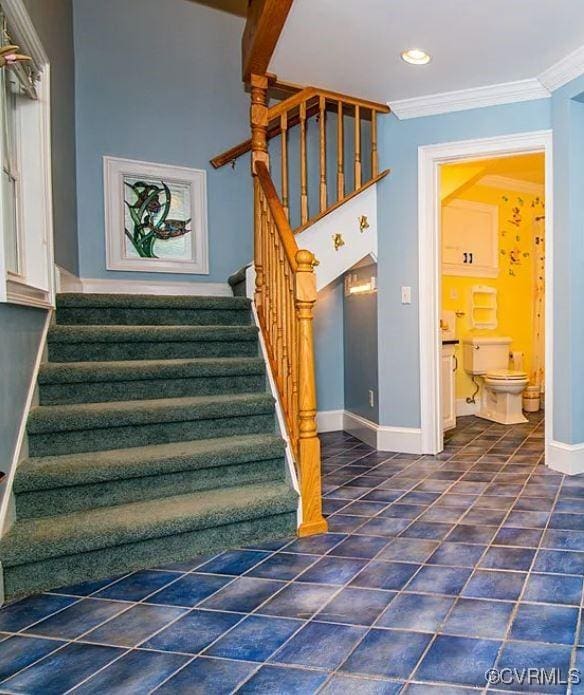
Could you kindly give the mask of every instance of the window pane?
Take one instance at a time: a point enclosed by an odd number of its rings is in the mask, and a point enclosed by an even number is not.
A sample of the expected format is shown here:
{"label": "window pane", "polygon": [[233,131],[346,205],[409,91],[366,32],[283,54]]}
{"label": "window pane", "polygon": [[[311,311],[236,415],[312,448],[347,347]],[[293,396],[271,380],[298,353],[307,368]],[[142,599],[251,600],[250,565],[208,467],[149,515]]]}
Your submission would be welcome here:
{"label": "window pane", "polygon": [[2,169],[1,174],[2,220],[5,241],[6,269],[11,272],[19,274],[20,270],[19,257],[17,218],[17,173],[15,117],[17,105],[17,93],[18,87],[14,83],[10,72],[6,70],[0,71],[2,105]]}

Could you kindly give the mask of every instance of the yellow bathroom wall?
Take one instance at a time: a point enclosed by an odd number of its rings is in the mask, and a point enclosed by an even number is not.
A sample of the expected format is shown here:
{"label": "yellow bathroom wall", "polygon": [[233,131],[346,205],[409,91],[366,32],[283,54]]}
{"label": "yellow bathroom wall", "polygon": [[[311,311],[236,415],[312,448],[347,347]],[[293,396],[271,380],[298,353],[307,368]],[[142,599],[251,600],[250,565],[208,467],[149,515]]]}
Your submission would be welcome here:
{"label": "yellow bathroom wall", "polygon": [[[461,312],[465,315],[456,319],[456,337],[461,341],[456,350],[459,365],[456,380],[456,398],[461,399],[471,395],[475,389],[470,376],[465,371],[463,366],[462,339],[465,335],[506,335],[512,338],[511,350],[524,352],[524,371],[530,372],[534,341],[533,304],[534,274],[534,253],[535,217],[543,214],[544,206],[543,197],[475,184],[457,194],[455,198],[499,206],[499,268],[498,277],[475,277],[442,275],[442,309]],[[471,287],[478,284],[496,287],[498,307],[498,328],[491,330],[473,330],[470,319]]]}

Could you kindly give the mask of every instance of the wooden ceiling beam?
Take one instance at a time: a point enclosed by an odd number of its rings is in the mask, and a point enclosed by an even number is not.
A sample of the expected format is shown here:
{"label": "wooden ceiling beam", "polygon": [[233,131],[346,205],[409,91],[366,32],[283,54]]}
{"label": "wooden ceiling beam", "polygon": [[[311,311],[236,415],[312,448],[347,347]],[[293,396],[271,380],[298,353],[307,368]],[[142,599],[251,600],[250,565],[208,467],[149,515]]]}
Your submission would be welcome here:
{"label": "wooden ceiling beam", "polygon": [[242,75],[244,82],[248,83],[252,74],[264,75],[267,73],[270,61],[294,0],[250,0],[248,17],[242,40]]}

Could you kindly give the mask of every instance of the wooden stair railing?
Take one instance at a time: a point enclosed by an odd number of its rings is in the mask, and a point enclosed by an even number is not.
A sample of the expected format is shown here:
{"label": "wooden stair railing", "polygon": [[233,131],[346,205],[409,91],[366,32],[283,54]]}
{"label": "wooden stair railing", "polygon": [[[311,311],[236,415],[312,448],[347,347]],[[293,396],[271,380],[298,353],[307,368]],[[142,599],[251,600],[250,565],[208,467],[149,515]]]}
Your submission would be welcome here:
{"label": "wooden stair railing", "polygon": [[[284,211],[289,219],[297,216],[291,214],[289,167],[289,131],[299,125],[299,169],[300,188],[298,224],[294,228],[295,233],[302,231],[363,188],[374,183],[386,175],[388,170],[379,173],[379,163],[377,126],[378,114],[389,113],[389,106],[314,87],[307,87],[269,108],[264,99],[263,134],[267,154],[267,142],[275,138],[280,137],[280,198]],[[318,119],[318,210],[311,215],[309,201],[309,183],[307,153],[308,149],[308,125],[312,118]],[[335,186],[330,186],[327,157],[327,120],[327,113],[333,113],[336,117]],[[253,137],[212,159],[211,164],[216,168],[226,165],[249,151],[254,155]],[[345,144],[353,144],[352,177],[346,169]],[[370,136],[368,142],[364,142],[362,125],[370,121]],[[353,133],[346,133],[345,122],[346,117],[353,118]],[[252,76],[252,101],[254,91],[253,80],[262,79],[267,86],[266,77]],[[351,178],[353,184],[350,191],[348,183]],[[365,181],[365,170],[368,175]]]}
{"label": "wooden stair railing", "polygon": [[[315,88],[305,88],[272,107],[268,107],[268,76],[251,75],[251,139],[214,160],[214,166],[220,166],[250,150],[254,190],[254,231],[255,305],[286,425],[287,432],[299,479],[302,511],[298,534],[304,536],[325,532],[328,526],[322,514],[320,442],[317,435],[315,368],[313,337],[313,308],[317,298],[315,267],[317,262],[312,252],[298,248],[295,234],[378,180],[388,172],[379,173],[377,146],[377,115],[390,111],[386,106]],[[299,125],[299,226],[292,230],[289,170],[289,129]],[[308,121],[314,117],[318,117],[318,213],[311,217],[309,207],[308,146]],[[327,113],[333,111],[337,117],[335,173],[336,177],[335,196],[330,196],[327,172]],[[345,163],[345,116],[353,116],[354,156],[352,181],[353,189],[348,191]],[[270,173],[269,139],[280,135],[280,173],[281,195],[277,191]],[[364,120],[371,120],[368,177],[364,183],[362,125]]]}

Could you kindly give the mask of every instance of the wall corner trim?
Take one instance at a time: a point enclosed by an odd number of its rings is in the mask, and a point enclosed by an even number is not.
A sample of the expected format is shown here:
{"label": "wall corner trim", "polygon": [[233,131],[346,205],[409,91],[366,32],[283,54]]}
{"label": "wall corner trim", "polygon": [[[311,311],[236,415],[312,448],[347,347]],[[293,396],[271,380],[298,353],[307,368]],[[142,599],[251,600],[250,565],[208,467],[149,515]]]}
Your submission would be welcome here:
{"label": "wall corner trim", "polygon": [[546,448],[546,453],[545,460],[547,467],[557,472],[569,475],[576,475],[584,473],[584,443],[574,444],[567,444],[558,441],[552,440]]}

